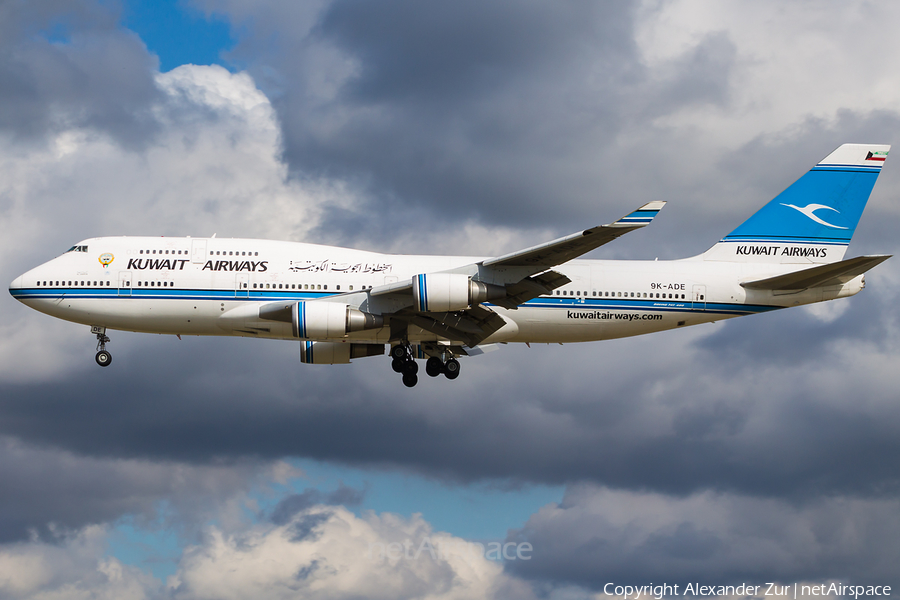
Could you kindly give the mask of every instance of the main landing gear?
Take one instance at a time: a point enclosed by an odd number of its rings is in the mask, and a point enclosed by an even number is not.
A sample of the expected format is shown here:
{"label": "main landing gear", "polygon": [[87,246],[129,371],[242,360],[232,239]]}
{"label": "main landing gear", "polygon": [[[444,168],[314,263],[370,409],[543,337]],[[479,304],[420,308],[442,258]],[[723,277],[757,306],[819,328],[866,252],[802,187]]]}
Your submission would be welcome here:
{"label": "main landing gear", "polygon": [[[418,365],[413,357],[412,349],[409,344],[398,344],[391,348],[390,353],[392,360],[392,369],[398,373],[402,373],[403,384],[409,387],[414,387],[418,381]],[[454,379],[458,377],[460,372],[460,363],[452,356],[445,361],[436,356],[432,356],[427,359],[425,369],[427,376],[436,377],[443,373],[447,379]]]}
{"label": "main landing gear", "polygon": [[112,361],[112,357],[110,352],[106,350],[106,343],[110,342],[110,338],[105,335],[106,328],[94,326],[91,330],[96,336],[98,341],[95,359],[98,365],[105,367],[110,365]]}

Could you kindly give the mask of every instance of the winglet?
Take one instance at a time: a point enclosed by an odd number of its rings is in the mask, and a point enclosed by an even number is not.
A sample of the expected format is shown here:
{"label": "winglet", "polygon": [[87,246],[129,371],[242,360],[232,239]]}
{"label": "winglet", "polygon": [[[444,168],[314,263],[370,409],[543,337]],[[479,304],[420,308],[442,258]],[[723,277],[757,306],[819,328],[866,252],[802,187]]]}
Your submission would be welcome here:
{"label": "winglet", "polygon": [[627,227],[644,226],[648,225],[663,207],[667,203],[664,201],[653,201],[642,206],[633,212],[608,225],[610,227]]}

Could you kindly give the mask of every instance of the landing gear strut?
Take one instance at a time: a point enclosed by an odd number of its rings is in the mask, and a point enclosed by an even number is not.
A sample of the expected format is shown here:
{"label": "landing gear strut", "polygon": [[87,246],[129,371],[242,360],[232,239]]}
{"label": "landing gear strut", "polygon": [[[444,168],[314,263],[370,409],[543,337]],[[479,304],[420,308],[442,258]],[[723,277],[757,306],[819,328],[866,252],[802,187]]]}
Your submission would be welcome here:
{"label": "landing gear strut", "polygon": [[109,366],[112,361],[112,356],[110,352],[106,350],[106,343],[110,342],[110,338],[105,335],[106,327],[96,327],[96,326],[92,328],[92,333],[95,333],[98,341],[97,348],[97,352],[95,356],[95,360],[99,366],[104,367]]}

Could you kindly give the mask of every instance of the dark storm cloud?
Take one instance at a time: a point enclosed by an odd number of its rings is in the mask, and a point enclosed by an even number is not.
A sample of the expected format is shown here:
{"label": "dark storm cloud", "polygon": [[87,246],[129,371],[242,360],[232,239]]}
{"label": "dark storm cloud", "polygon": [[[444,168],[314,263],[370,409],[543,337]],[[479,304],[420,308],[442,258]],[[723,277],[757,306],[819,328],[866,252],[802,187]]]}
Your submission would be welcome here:
{"label": "dark storm cloud", "polygon": [[86,0],[37,2],[5,0],[0,5],[0,132],[5,131],[22,140],[40,139],[70,128],[89,128],[109,134],[125,147],[142,146],[157,127],[150,111],[151,105],[160,96],[153,79],[158,63],[137,36],[117,26],[118,13],[109,5]]}
{"label": "dark storm cloud", "polygon": [[[487,478],[550,483],[588,480],[619,487],[681,494],[708,488],[803,498],[825,493],[872,495],[897,492],[898,480],[893,464],[900,458],[900,420],[893,390],[874,382],[866,387],[866,406],[843,400],[844,389],[797,389],[814,385],[817,369],[843,370],[840,339],[824,344],[813,354],[775,367],[750,355],[741,370],[705,353],[693,354],[682,331],[643,339],[614,341],[589,347],[511,349],[466,361],[461,381],[425,380],[414,390],[403,389],[385,359],[366,359],[348,367],[298,365],[296,344],[230,340],[189,340],[163,353],[151,347],[120,352],[112,369],[87,368],[60,381],[0,387],[0,432],[40,444],[51,444],[89,455],[195,462],[300,456],[364,466],[394,466],[463,482]],[[638,357],[649,367],[639,377],[627,365]],[[683,370],[691,363],[703,365],[703,372],[688,376]],[[811,372],[798,381],[794,375],[800,367]],[[96,389],[118,390],[116,394],[95,394]]]}
{"label": "dark storm cloud", "polygon": [[522,529],[511,532],[509,541],[531,543],[534,549],[531,561],[508,561],[505,566],[509,572],[534,580],[573,583],[600,590],[607,583],[663,583],[682,586],[700,581],[718,585],[747,583],[755,586],[767,582],[822,581],[840,579],[844,584],[895,585],[900,581],[894,566],[900,555],[896,539],[900,532],[900,504],[896,501],[864,501],[841,497],[821,497],[806,503],[793,504],[771,499],[710,494],[679,498],[617,492],[592,486],[573,486],[559,505],[550,505],[533,515]]}
{"label": "dark storm cloud", "polygon": [[[240,464],[196,466],[184,464],[134,460],[102,459],[80,456],[64,451],[25,444],[5,436],[0,439],[0,543],[28,539],[32,534],[50,540],[90,524],[109,522],[127,516],[153,521],[158,517],[197,522],[234,494],[244,490],[266,470],[264,464],[244,461]],[[160,515],[161,502],[167,502],[171,514]]]}
{"label": "dark storm cloud", "polygon": [[[283,127],[285,155],[295,174],[327,173],[352,182],[368,201],[352,208],[327,212],[317,231],[350,242],[390,239],[392,232],[433,222],[466,220],[527,226],[579,227],[600,217],[599,208],[622,194],[614,181],[621,180],[623,164],[648,150],[633,147],[635,130],[647,137],[652,119],[691,106],[727,105],[736,50],[724,32],[702,38],[682,55],[652,71],[645,66],[634,39],[635,18],[633,4],[523,3],[512,5],[471,2],[435,6],[401,1],[374,4],[347,1],[330,3],[310,28],[295,25],[297,19],[271,17],[289,10],[279,2],[268,2],[232,17],[240,27],[254,28],[253,40],[240,42],[234,54],[270,93]],[[310,66],[310,56],[328,55],[328,75]],[[274,40],[270,48],[260,48],[260,38]],[[324,95],[316,86],[335,88]],[[658,144],[673,149],[671,138]]]}
{"label": "dark storm cloud", "polygon": [[[844,308],[844,312],[828,323],[803,310],[783,310],[773,313],[738,319],[725,328],[698,341],[696,347],[703,350],[705,360],[713,360],[721,366],[741,369],[773,367],[778,368],[799,368],[820,360],[837,346],[854,342],[865,342],[885,351],[890,351],[897,322],[892,301],[889,296],[864,293],[852,301],[852,306],[837,305],[841,300],[831,301],[827,308]],[[874,272],[867,276],[877,282],[880,273]]]}

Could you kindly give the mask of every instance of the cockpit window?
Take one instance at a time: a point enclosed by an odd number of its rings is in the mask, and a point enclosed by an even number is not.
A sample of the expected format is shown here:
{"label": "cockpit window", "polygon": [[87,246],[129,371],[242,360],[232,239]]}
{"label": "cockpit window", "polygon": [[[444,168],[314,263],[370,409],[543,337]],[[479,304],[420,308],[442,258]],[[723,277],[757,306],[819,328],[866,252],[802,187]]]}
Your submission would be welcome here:
{"label": "cockpit window", "polygon": [[84,245],[79,245],[71,247],[68,251],[67,249],[66,253],[71,252],[88,252],[88,246]]}

